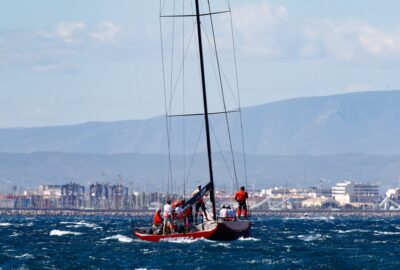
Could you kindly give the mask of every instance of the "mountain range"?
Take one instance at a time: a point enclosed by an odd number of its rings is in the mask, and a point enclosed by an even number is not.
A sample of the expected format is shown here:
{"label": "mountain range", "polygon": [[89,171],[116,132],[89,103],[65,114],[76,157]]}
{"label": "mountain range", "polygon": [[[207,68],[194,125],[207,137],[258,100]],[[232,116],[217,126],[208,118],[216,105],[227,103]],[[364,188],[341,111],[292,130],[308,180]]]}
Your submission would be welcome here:
{"label": "mountain range", "polygon": [[[245,149],[248,154],[267,155],[332,155],[352,153],[387,155],[400,155],[400,91],[375,91],[319,97],[306,97],[287,100],[242,109]],[[164,117],[155,117],[150,119],[109,122],[90,122],[76,125],[28,128],[12,128],[0,129],[0,152],[17,153],[30,153],[40,151],[101,154],[137,153],[150,154],[164,154],[168,152],[167,143],[166,121]],[[172,152],[178,154],[187,154],[205,151],[204,139],[198,139],[204,134],[202,117],[171,118],[170,123]],[[215,115],[210,117],[214,151],[227,151],[229,146],[227,138],[225,118],[221,115]],[[240,114],[235,113],[229,115],[234,150],[241,152]],[[186,148],[182,147],[184,140]]]}
{"label": "mountain range", "polygon": [[[247,181],[259,188],[273,185],[316,186],[322,181],[329,186],[340,180],[347,179],[366,182],[379,183],[384,187],[398,186],[400,171],[400,91],[374,91],[319,97],[306,97],[287,100],[242,109],[244,138],[248,169]],[[87,184],[94,181],[112,182],[121,181],[126,184],[132,184],[135,190],[165,190],[168,176],[168,149],[165,117],[155,117],[150,119],[109,122],[91,122],[66,126],[23,128],[0,128],[0,189],[7,189],[8,185],[19,184],[31,187],[41,184],[59,184],[71,181]],[[204,182],[207,177],[203,120],[201,116],[180,118],[169,118],[172,168],[176,188],[182,188],[183,178],[190,187]],[[222,115],[211,115],[211,134],[214,153],[213,163],[218,186],[236,187],[232,168],[232,159],[226,126],[226,118]],[[240,114],[234,113],[228,115],[235,159],[238,166],[237,174],[239,184],[244,184],[243,149],[241,145]]]}

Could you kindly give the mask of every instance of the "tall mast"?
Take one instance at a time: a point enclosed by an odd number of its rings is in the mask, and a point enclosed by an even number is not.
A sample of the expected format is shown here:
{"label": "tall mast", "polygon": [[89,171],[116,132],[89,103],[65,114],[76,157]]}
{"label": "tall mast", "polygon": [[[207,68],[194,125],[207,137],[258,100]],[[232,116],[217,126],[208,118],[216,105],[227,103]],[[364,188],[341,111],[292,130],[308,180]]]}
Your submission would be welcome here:
{"label": "tall mast", "polygon": [[216,219],[215,195],[214,188],[214,183],[212,163],[212,156],[211,147],[210,132],[209,125],[208,108],[207,103],[206,86],[204,66],[203,51],[202,43],[201,26],[200,15],[199,0],[195,0],[196,9],[197,29],[199,48],[200,63],[201,75],[202,86],[204,111],[205,123],[206,138],[207,146],[208,162],[210,182],[211,182],[210,198],[212,205],[213,217],[215,221]]}

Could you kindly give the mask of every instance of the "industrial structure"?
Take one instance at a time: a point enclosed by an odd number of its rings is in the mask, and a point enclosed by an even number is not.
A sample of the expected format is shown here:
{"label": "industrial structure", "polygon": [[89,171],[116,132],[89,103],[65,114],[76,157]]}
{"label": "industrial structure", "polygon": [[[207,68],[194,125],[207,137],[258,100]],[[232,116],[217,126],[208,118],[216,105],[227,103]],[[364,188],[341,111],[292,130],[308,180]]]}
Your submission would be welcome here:
{"label": "industrial structure", "polygon": [[[13,189],[11,193],[5,194],[0,194],[0,208],[63,209],[123,210],[145,210],[161,208],[167,198],[178,199],[177,195],[166,194],[154,192],[150,193],[134,191],[119,183],[113,184],[97,182],[89,185],[87,189],[82,185],[71,182],[63,185],[40,185],[35,191],[20,191],[18,187]],[[247,206],[254,211],[263,211],[313,209],[330,209],[334,210],[347,209],[400,210],[400,188],[390,188],[384,196],[379,195],[379,185],[344,181],[340,181],[330,188],[315,187],[303,188],[281,187],[274,187],[266,189],[249,191],[251,195]],[[235,205],[232,195],[222,191],[216,191],[216,197],[217,205],[224,204]]]}

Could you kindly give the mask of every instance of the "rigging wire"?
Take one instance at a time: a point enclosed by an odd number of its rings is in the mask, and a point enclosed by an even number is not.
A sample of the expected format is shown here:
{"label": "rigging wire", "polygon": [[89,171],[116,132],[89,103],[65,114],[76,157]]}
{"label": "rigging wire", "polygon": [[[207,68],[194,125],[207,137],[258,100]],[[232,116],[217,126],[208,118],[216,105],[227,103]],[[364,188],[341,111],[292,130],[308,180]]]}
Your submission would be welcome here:
{"label": "rigging wire", "polygon": [[231,32],[232,42],[234,54],[234,58],[235,72],[236,80],[237,92],[239,107],[240,128],[241,132],[242,148],[244,167],[245,179],[246,189],[248,186],[248,181],[247,166],[245,146],[244,140],[243,121],[241,105],[240,91],[239,82],[238,69],[236,53],[236,47],[234,35],[233,26],[232,12],[231,7],[230,0],[226,0],[227,2],[230,16]]}
{"label": "rigging wire", "polygon": [[235,180],[232,174],[227,161],[225,157],[224,153],[216,135],[214,130],[212,126],[211,125],[211,130],[215,139],[217,146],[224,162],[225,166],[227,170],[227,173],[230,177],[232,181],[232,185],[234,183],[236,184],[236,188],[239,189],[239,186],[237,180],[235,183],[234,179]]}
{"label": "rigging wire", "polygon": [[[184,66],[185,65],[181,65],[180,69],[178,73],[174,88],[173,92],[171,94],[171,99],[172,101],[174,97],[178,88],[180,78],[181,78]],[[185,63],[186,59],[190,46],[191,43],[195,32],[195,26],[194,24],[193,29],[189,42],[185,52],[183,63]],[[172,107],[171,109],[172,103],[168,109],[168,111],[172,111]]]}
{"label": "rigging wire", "polygon": [[191,169],[193,165],[196,155],[196,154],[201,137],[202,133],[203,133],[204,125],[201,125],[200,131],[196,142],[194,150],[192,154],[192,158],[187,171],[186,179],[189,179],[189,175],[191,171]]}
{"label": "rigging wire", "polygon": [[[183,116],[185,113],[185,21],[186,20],[182,19],[182,36],[183,34],[182,43],[182,108]],[[185,179],[186,171],[186,132],[185,117],[182,117],[182,130],[183,152],[183,198],[185,198],[186,194],[186,177]],[[185,1],[182,1],[182,12],[184,15],[185,9]]]}
{"label": "rigging wire", "polygon": [[[172,186],[172,171],[171,150],[171,146],[170,135],[168,117],[167,118],[168,113],[167,100],[166,79],[165,65],[164,46],[162,30],[162,11],[164,7],[165,1],[162,5],[162,0],[160,0],[160,16],[159,20],[160,26],[161,51],[162,64],[163,84],[164,99],[165,113],[165,118],[167,133],[167,137],[168,157],[169,169],[167,183],[167,197],[169,197],[170,193],[170,183]],[[172,189],[172,193],[173,195],[173,191]]]}
{"label": "rigging wire", "polygon": [[[172,21],[172,29],[171,48],[171,58],[170,77],[170,97],[169,106],[171,111],[172,105],[172,103],[173,99],[171,95],[173,86],[173,79],[174,67],[174,63],[175,39],[175,18],[173,18]],[[172,134],[172,119],[168,119],[170,127],[169,131],[170,133],[169,137],[171,138],[172,137],[171,132]],[[176,181],[175,183],[174,178],[171,177],[171,189],[173,193],[173,185],[174,183],[176,187]],[[173,0],[173,14],[175,14],[176,10],[176,0]]]}
{"label": "rigging wire", "polygon": [[[215,33],[213,21],[213,18],[211,14],[211,9],[210,0],[207,1],[210,15],[210,20],[212,32],[213,37],[215,54],[218,68],[218,73],[219,77],[220,87],[222,94],[224,110],[225,112],[227,111],[225,99],[224,90],[222,80],[222,76],[221,74],[219,57],[216,44]],[[229,140],[229,145],[230,147],[232,160],[235,179],[236,183],[238,182],[237,177],[236,164],[233,149],[231,134],[228,115],[229,114],[225,113],[225,119],[227,127],[228,134]]]}

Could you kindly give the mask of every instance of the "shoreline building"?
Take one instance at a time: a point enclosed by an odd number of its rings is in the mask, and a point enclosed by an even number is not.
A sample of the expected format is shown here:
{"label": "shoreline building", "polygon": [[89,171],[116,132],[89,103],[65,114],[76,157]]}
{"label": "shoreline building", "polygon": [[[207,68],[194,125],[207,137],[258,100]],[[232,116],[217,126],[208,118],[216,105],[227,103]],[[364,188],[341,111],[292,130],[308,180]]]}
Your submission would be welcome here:
{"label": "shoreline building", "polygon": [[129,209],[129,192],[128,188],[120,184],[110,185],[111,184],[96,183],[89,186],[89,207],[95,209]]}
{"label": "shoreline building", "polygon": [[62,186],[60,185],[39,185],[36,196],[37,194],[38,196],[39,202],[37,202],[40,206],[42,208],[59,208],[62,195]]}
{"label": "shoreline building", "polygon": [[343,181],[345,182],[340,182],[335,185],[337,186],[332,187],[332,196],[341,206],[348,205],[359,206],[363,204],[373,204],[377,203],[380,199],[379,192],[379,186],[374,184],[354,183],[350,181]]}
{"label": "shoreline building", "polygon": [[111,187],[107,184],[98,183],[96,182],[95,184],[91,184],[89,187],[89,207],[95,209],[109,209],[111,205],[110,200]]}
{"label": "shoreline building", "polygon": [[64,185],[61,186],[61,203],[64,208],[82,208],[84,207],[85,197],[85,187],[76,183],[71,183]]}

